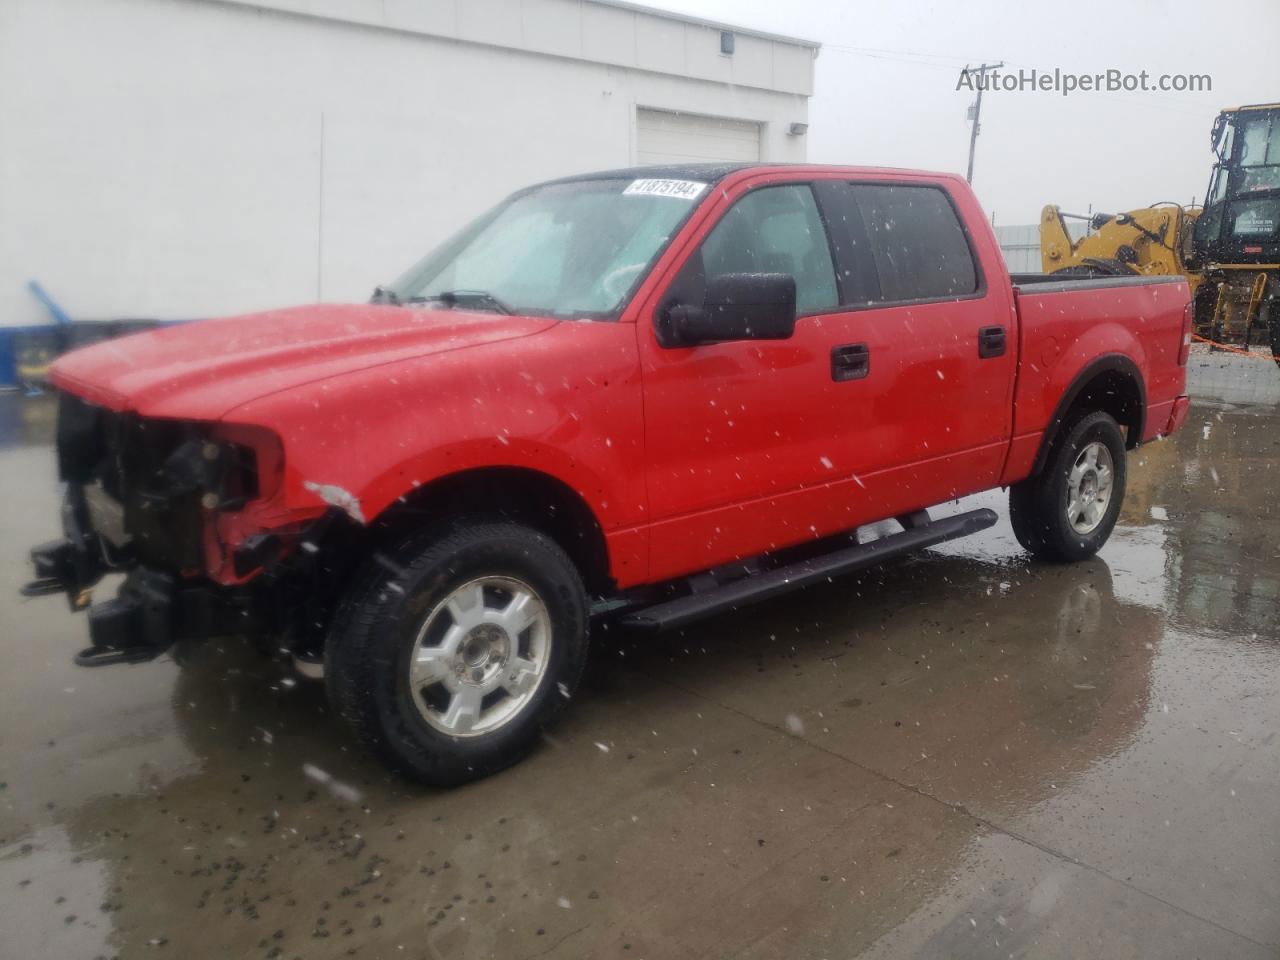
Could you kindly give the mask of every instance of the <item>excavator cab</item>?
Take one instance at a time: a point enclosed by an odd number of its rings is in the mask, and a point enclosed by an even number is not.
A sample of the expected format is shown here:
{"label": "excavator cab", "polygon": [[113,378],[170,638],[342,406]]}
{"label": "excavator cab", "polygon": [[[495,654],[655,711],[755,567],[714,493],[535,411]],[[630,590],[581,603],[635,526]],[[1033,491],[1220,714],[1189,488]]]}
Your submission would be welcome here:
{"label": "excavator cab", "polygon": [[1262,330],[1270,341],[1273,356],[1280,362],[1280,312],[1273,306],[1280,295],[1280,102],[1227,109],[1218,114],[1211,133],[1211,143],[1216,157],[1203,212],[1196,221],[1186,262],[1189,270],[1199,272],[1202,278],[1195,300],[1196,329],[1214,341],[1224,339],[1249,343],[1254,329]]}
{"label": "excavator cab", "polygon": [[1197,264],[1280,264],[1280,104],[1268,104],[1223,111],[1216,119],[1211,138],[1217,161],[1214,165],[1203,213],[1195,227],[1192,252]]}

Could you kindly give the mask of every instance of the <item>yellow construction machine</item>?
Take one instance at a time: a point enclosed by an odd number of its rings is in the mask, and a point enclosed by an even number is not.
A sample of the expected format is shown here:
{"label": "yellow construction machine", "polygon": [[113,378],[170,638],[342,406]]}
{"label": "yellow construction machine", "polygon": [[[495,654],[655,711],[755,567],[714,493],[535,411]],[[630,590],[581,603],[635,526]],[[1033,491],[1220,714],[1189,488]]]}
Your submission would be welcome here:
{"label": "yellow construction machine", "polygon": [[[1113,215],[1102,213],[1087,215],[1066,213],[1056,206],[1047,206],[1041,211],[1040,236],[1043,270],[1048,273],[1071,275],[1174,275],[1187,273],[1185,262],[1192,228],[1201,208],[1185,208],[1170,202]],[[1074,240],[1067,226],[1068,220],[1087,221],[1087,233]]]}
{"label": "yellow construction machine", "polygon": [[[1280,102],[1224,109],[1215,120],[1210,139],[1216,156],[1204,207],[1183,207],[1171,202],[1117,214],[1072,215],[1050,205],[1041,212],[1040,235],[1043,270],[1047,273],[1100,276],[1129,275],[1185,275],[1189,281],[1195,305],[1195,332],[1216,342],[1250,343],[1256,330],[1280,363],[1280,312],[1273,307],[1280,294]],[[1073,239],[1066,225],[1071,218],[1088,222],[1085,234]]]}

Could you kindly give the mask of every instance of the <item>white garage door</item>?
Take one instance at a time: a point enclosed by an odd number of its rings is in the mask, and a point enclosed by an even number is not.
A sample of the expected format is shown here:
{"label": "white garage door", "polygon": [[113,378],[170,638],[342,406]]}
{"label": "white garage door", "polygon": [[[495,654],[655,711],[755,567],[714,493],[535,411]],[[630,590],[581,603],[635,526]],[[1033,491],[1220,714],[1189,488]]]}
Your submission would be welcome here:
{"label": "white garage door", "polygon": [[760,160],[760,124],[752,122],[640,108],[637,112],[637,162],[641,165],[716,161],[755,162]]}

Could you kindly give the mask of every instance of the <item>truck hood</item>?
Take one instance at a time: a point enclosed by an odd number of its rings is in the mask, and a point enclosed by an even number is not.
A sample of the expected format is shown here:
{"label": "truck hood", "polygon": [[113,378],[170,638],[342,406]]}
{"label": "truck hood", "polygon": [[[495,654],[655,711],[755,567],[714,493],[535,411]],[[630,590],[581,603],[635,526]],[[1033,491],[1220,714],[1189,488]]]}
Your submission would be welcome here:
{"label": "truck hood", "polygon": [[447,309],[435,310],[377,305],[317,305],[171,326],[86,347],[57,359],[49,375],[54,385],[110,409],[134,411],[146,416],[214,420],[246,402],[300,385],[367,368],[532,335],[553,326],[556,320]]}

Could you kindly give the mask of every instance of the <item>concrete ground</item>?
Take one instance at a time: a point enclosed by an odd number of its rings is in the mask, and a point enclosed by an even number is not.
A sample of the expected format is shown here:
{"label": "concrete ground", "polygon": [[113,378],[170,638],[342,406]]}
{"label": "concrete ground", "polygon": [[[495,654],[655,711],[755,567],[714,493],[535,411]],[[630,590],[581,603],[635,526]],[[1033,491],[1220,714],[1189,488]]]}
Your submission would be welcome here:
{"label": "concrete ground", "polygon": [[[0,956],[7,958],[179,957],[812,958],[1280,958],[1280,526],[1273,511],[1280,449],[1280,373],[1263,361],[1197,352],[1191,372],[1197,402],[1182,434],[1133,456],[1123,523],[1097,559],[1069,567],[1027,563],[1004,520],[985,535],[656,640],[600,636],[576,707],[529,761],[493,779],[447,793],[418,790],[391,779],[358,751],[324,707],[322,691],[228,641],[181,668],[172,661],[85,671],[70,664],[87,628],[58,598],[18,600],[26,546],[57,532],[50,403],[0,397]],[[973,498],[1005,514],[1002,495]]]}

